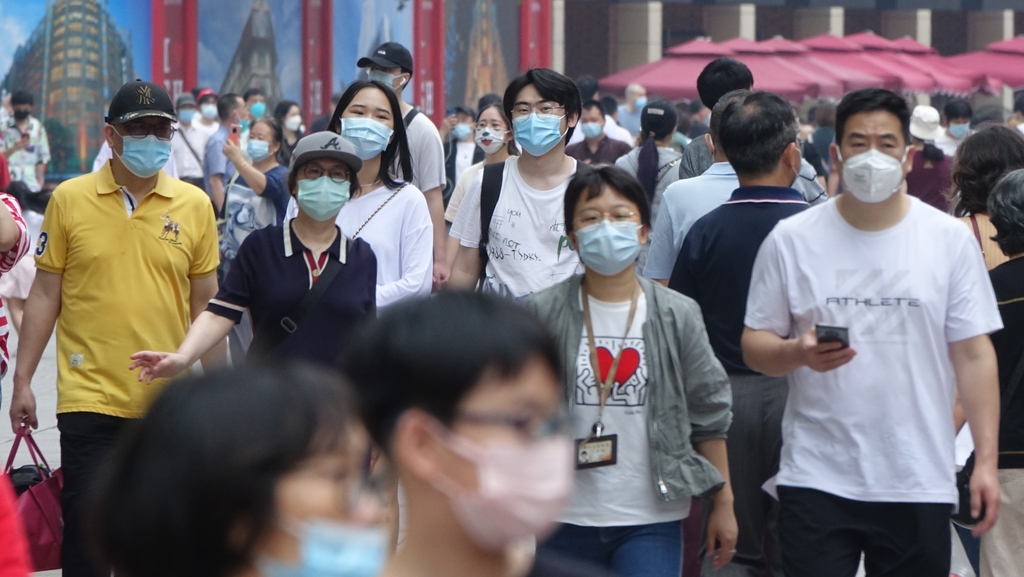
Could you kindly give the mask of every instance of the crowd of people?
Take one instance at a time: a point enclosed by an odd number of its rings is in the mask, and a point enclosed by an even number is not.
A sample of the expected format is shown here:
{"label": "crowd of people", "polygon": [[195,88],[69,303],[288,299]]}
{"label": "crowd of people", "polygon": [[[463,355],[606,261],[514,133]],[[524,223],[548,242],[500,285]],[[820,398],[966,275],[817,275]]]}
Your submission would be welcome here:
{"label": "crowd of people", "polygon": [[[270,103],[257,88],[238,95],[199,90],[176,99],[149,81],[127,82],[108,104],[103,151],[92,173],[60,183],[47,204],[37,201],[48,153],[28,95],[11,96],[17,139],[4,134],[11,185],[0,214],[0,288],[19,337],[9,418],[18,436],[39,426],[32,379],[55,326],[65,577],[109,575],[199,576],[502,577],[854,576],[862,563],[868,575],[947,577],[955,539],[983,577],[1017,575],[1024,564],[1024,258],[1024,125],[973,124],[965,101],[912,108],[900,94],[871,87],[816,106],[814,126],[804,126],[790,101],[754,88],[750,69],[729,57],[712,61],[696,80],[699,102],[680,106],[630,85],[621,104],[588,77],[572,80],[550,69],[530,69],[473,108],[457,106],[439,127],[402,97],[414,73],[411,52],[391,41],[358,62],[367,74],[336,96],[333,111],[306,129],[296,102]],[[0,539],[9,544],[11,576],[27,573],[25,537],[0,489]],[[0,372],[7,371],[7,319],[0,316]],[[203,376],[185,376],[199,362]]]}

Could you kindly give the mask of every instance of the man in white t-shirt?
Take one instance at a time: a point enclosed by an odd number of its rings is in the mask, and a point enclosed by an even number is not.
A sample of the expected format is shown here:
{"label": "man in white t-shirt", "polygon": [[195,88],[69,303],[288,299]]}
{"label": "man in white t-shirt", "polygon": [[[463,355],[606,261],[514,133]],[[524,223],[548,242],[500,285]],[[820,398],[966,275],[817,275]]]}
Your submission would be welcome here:
{"label": "man in white t-shirt", "polygon": [[[379,45],[368,57],[361,58],[356,64],[361,68],[368,68],[368,78],[392,86],[399,99],[402,114],[406,124],[406,133],[412,164],[413,177],[407,180],[425,194],[432,224],[434,260],[433,267],[433,283],[438,286],[447,283],[450,271],[445,256],[446,228],[444,218],[443,190],[446,184],[443,145],[437,129],[427,116],[403,99],[403,90],[411,81],[413,70],[413,59],[408,49],[398,43],[389,42]],[[404,178],[400,171],[398,176]]]}
{"label": "man in white t-shirt", "polygon": [[910,111],[902,97],[880,88],[850,92],[838,106],[832,158],[847,193],[780,222],[761,245],[755,262],[747,301],[742,350],[749,368],[771,376],[789,375],[789,394],[783,422],[783,447],[777,483],[781,507],[779,529],[784,569],[787,577],[855,576],[862,552],[870,575],[945,577],[949,574],[950,542],[949,516],[957,499],[955,482],[953,402],[958,392],[976,443],[976,464],[971,482],[972,514],[988,510],[973,532],[981,536],[996,522],[1000,506],[996,465],[999,409],[996,357],[988,335],[1002,327],[994,293],[976,242],[968,230],[954,219],[906,194],[905,175],[911,168],[913,149],[908,147]]}
{"label": "man in white t-shirt", "polygon": [[522,154],[506,160],[503,167],[497,165],[501,178],[500,192],[489,225],[488,238],[482,239],[481,210],[482,188],[488,169],[482,170],[470,187],[453,223],[451,235],[461,241],[449,283],[455,288],[474,288],[480,279],[482,263],[480,245],[483,240],[487,256],[482,289],[515,298],[521,298],[552,285],[582,271],[582,266],[565,233],[564,196],[569,181],[577,171],[577,161],[565,155],[565,147],[580,117],[581,101],[579,91],[571,79],[549,69],[533,69],[511,81],[504,94],[503,105],[506,116],[512,119],[514,136]]}

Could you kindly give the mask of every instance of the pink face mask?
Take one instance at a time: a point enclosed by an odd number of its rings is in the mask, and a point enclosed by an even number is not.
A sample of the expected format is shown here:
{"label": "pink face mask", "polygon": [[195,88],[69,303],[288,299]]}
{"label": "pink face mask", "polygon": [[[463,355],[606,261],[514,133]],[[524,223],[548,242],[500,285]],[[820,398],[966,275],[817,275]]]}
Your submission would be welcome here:
{"label": "pink face mask", "polygon": [[541,539],[549,534],[557,517],[568,504],[573,483],[572,440],[564,436],[556,435],[529,442],[479,444],[457,435],[448,434],[445,442],[457,454],[477,466],[478,488],[475,492],[465,490],[447,479],[434,486],[449,497],[455,513],[467,535],[482,548],[498,551],[531,536]]}

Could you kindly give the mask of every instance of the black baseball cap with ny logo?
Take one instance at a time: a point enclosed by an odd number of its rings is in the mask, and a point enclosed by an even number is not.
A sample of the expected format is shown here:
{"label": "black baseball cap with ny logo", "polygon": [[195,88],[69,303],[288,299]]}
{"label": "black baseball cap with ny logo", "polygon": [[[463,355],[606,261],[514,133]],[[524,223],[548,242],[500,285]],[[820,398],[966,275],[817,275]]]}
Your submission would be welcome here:
{"label": "black baseball cap with ny logo", "polygon": [[170,97],[162,87],[154,83],[139,79],[122,85],[111,101],[106,119],[107,124],[122,123],[138,118],[152,116],[166,118],[172,121],[177,121],[174,107]]}

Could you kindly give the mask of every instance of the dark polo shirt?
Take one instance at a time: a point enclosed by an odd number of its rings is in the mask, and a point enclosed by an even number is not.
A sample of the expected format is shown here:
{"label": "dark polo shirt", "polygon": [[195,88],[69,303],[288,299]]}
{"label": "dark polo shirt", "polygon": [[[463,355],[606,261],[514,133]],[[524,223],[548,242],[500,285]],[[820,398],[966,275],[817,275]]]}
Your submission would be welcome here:
{"label": "dark polo shirt", "polygon": [[610,138],[606,136],[601,139],[598,145],[597,151],[592,153],[586,140],[566,147],[566,154],[571,157],[577,160],[591,165],[606,164],[614,164],[617,159],[631,151],[632,147],[624,142]]}
{"label": "dark polo shirt", "polygon": [[729,201],[697,220],[685,238],[668,286],[692,298],[701,306],[711,346],[728,373],[753,373],[743,362],[741,346],[745,309],[753,265],[760,246],[777,222],[809,207],[800,191],[789,188],[758,186],[736,188]]}
{"label": "dark polo shirt", "polygon": [[[313,284],[317,264],[291,228],[291,220],[286,220],[282,226],[274,226],[254,231],[244,240],[221,289],[205,310],[239,323],[244,310],[249,309],[254,335],[258,335],[294,311]],[[336,368],[355,328],[366,319],[375,315],[377,263],[369,244],[360,239],[350,240],[340,233],[327,252],[327,258],[341,261],[342,267],[320,299],[298,327],[274,349],[273,356],[280,360],[300,360]]]}

